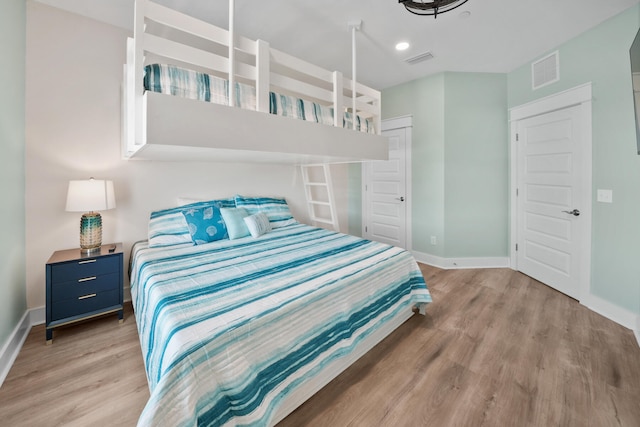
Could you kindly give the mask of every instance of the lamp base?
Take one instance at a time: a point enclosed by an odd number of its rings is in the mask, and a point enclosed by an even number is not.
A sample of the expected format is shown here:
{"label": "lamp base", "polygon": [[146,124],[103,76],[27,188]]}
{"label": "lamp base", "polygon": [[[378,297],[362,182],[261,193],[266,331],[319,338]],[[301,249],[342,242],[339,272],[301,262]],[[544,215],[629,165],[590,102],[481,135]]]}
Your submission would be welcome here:
{"label": "lamp base", "polygon": [[80,249],[80,253],[84,255],[90,255],[96,253],[98,253],[98,255],[101,251],[101,246],[97,246],[99,247],[89,248],[82,248]]}
{"label": "lamp base", "polygon": [[102,222],[101,215],[96,212],[90,212],[82,215],[80,222],[80,246],[82,254],[100,250],[102,243]]}

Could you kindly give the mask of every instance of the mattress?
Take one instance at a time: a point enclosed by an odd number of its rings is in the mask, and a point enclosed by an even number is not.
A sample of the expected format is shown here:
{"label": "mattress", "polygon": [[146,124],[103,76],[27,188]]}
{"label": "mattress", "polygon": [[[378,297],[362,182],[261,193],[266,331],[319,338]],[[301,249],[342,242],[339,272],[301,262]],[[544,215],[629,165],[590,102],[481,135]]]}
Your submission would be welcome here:
{"label": "mattress", "polygon": [[294,224],[274,230],[257,238],[248,237],[194,246],[187,244],[151,249],[145,241],[133,246],[131,261],[131,292],[151,396],[139,420],[139,426],[166,426],[273,425],[343,369],[338,366],[352,363],[357,355],[382,339],[418,308],[423,312],[431,297],[416,262],[408,252],[402,249],[302,224]]}
{"label": "mattress", "polygon": [[[145,68],[144,86],[145,90],[225,105],[229,105],[228,80],[204,73],[176,66],[164,64],[149,64]],[[334,108],[307,100],[270,91],[269,101],[271,114],[294,118],[333,126]],[[235,105],[243,109],[256,110],[256,91],[254,86],[235,82]],[[373,122],[356,114],[356,130],[368,133],[375,133]],[[353,129],[353,115],[346,111],[343,115],[343,127]]]}

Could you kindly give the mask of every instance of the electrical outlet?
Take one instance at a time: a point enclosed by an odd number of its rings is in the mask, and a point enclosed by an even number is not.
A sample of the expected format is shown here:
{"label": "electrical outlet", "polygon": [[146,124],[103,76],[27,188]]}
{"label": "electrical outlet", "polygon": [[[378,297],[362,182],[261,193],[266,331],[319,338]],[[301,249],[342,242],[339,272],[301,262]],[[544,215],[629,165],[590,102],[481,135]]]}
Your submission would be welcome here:
{"label": "electrical outlet", "polygon": [[606,189],[598,189],[597,192],[597,201],[603,203],[612,203],[612,190]]}
{"label": "electrical outlet", "polygon": [[432,236],[431,235],[430,240],[431,245],[435,245],[437,244],[437,240],[436,236]]}

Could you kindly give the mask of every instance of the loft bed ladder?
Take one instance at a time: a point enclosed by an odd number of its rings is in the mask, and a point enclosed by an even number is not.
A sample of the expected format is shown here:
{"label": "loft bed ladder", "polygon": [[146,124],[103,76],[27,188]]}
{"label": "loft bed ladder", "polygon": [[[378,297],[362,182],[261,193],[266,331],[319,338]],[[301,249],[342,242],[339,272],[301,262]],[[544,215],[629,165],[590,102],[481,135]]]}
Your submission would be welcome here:
{"label": "loft bed ladder", "polygon": [[331,178],[330,165],[326,164],[310,164],[308,165],[301,165],[302,176],[309,215],[312,225],[326,228],[330,228],[335,231],[339,231],[339,226]]}

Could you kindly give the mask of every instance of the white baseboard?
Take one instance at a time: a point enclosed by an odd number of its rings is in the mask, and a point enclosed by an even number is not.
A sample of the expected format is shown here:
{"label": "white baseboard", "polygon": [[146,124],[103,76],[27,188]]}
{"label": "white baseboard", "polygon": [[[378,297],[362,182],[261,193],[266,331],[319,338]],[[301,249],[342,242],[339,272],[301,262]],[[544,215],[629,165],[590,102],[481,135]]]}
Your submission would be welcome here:
{"label": "white baseboard", "polygon": [[23,344],[27,337],[31,329],[30,312],[28,309],[23,315],[6,342],[0,351],[0,387],[1,387],[21,349]]}
{"label": "white baseboard", "polygon": [[34,308],[29,310],[30,314],[30,320],[31,326],[40,325],[40,324],[44,324],[46,320],[46,310],[45,306],[40,307]]}
{"label": "white baseboard", "polygon": [[416,251],[411,251],[416,261],[440,268],[445,269],[459,269],[482,268],[510,268],[510,261],[509,257],[484,257],[462,258],[445,258],[429,254]]}
{"label": "white baseboard", "polygon": [[637,326],[637,318],[636,314],[628,310],[592,294],[586,298],[582,299],[580,303],[595,312],[627,328],[637,332],[636,328]]}

